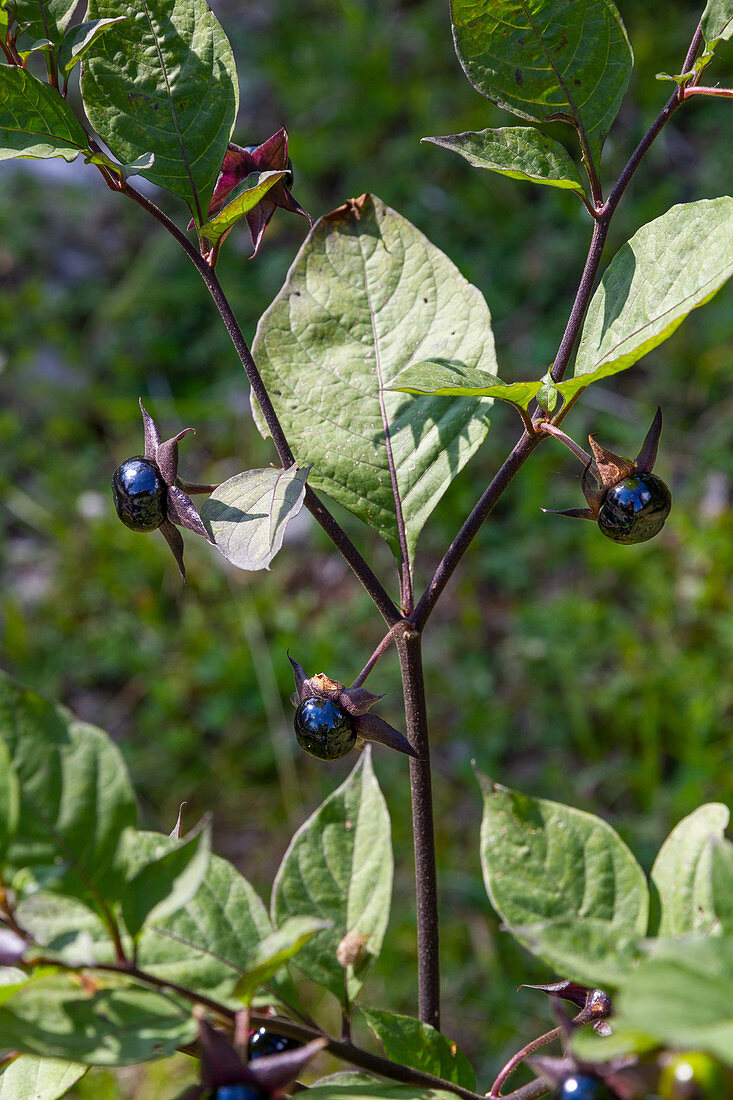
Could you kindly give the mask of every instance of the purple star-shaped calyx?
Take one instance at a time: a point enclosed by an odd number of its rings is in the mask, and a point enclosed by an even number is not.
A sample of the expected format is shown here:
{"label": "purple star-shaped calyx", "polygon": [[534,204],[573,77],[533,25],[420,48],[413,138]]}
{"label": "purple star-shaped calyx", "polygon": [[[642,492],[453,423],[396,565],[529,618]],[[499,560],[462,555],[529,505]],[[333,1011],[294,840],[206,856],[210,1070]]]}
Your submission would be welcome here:
{"label": "purple star-shaped calyx", "polygon": [[[588,436],[592,455],[585,454],[586,463],[581,482],[581,486],[588,505],[586,508],[575,508],[557,511],[548,509],[542,510],[550,513],[595,521],[598,517],[601,506],[609,490],[628,477],[641,473],[651,473],[656,460],[662,425],[662,408],[658,408],[640,451],[635,460],[631,460],[618,455],[605,448],[597,442],[594,436]],[[583,449],[577,448],[578,456],[584,454]]]}
{"label": "purple star-shaped calyx", "polygon": [[217,485],[189,483],[178,477],[178,443],[188,432],[196,432],[193,428],[185,428],[173,437],[162,442],[159,429],[139,399],[144,429],[144,457],[156,466],[166,487],[165,504],[165,517],[159,528],[169,545],[177,562],[182,579],[186,579],[183,557],[184,546],[182,536],[175,525],[185,527],[209,541],[214,542],[203,524],[189,494],[213,492]]}
{"label": "purple star-shaped calyx", "polygon": [[257,254],[266,228],[277,206],[303,216],[312,224],[312,219],[294,198],[289,189],[292,179],[292,171],[288,156],[288,134],[284,127],[260,145],[240,146],[230,143],[228,147],[209,207],[208,216],[210,220],[223,207],[231,191],[250,174],[271,171],[287,171],[288,175],[277,181],[254,207],[245,215],[250,231],[254,248],[252,258]]}
{"label": "purple star-shaped calyx", "polygon": [[296,691],[290,699],[296,708],[307,699],[316,698],[330,700],[342,708],[352,718],[357,738],[357,745],[367,741],[380,743],[413,757],[417,755],[404,735],[378,716],[369,713],[372,706],[385,696],[373,694],[361,686],[347,688],[341,683],[321,673],[308,678],[303,668],[288,654],[295,678]]}
{"label": "purple star-shaped calyx", "polygon": [[260,1100],[268,1100],[284,1096],[288,1086],[292,1084],[311,1059],[328,1044],[326,1039],[317,1039],[299,1047],[276,1054],[263,1056],[247,1064],[240,1058],[226,1034],[214,1028],[203,1018],[199,1018],[199,1029],[198,1042],[201,1059],[201,1083],[188,1089],[179,1100],[201,1100],[216,1095],[217,1090],[238,1085],[244,1086]]}

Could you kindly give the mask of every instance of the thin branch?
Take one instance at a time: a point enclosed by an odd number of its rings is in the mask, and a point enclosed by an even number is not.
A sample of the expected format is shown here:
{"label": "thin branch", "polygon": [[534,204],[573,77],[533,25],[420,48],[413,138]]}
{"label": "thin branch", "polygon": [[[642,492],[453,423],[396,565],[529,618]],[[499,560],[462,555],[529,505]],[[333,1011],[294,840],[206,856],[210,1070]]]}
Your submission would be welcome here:
{"label": "thin branch", "polygon": [[538,1078],[534,1081],[506,1095],[501,1100],[537,1100],[537,1098],[544,1096],[551,1091],[551,1086],[546,1082]]}
{"label": "thin branch", "polygon": [[563,442],[582,463],[588,465],[593,461],[591,456],[573,440],[553,424],[543,421],[538,423],[538,430],[542,431],[558,439]]}
{"label": "thin branch", "polygon": [[557,1027],[528,1043],[509,1060],[497,1076],[487,1096],[492,1100],[496,1100],[500,1097],[502,1085],[514,1071],[523,1061],[537,1050],[561,1037],[564,1033],[564,1027]]}
{"label": "thin branch", "polygon": [[353,688],[362,686],[378,661],[388,649],[400,628],[408,628],[409,624],[404,620],[400,620],[387,632],[378,645],[362,670],[350,686]]}
{"label": "thin branch", "polygon": [[439,1029],[440,1019],[439,928],[430,755],[420,633],[412,629],[397,636],[397,646],[400,660],[408,740],[418,755],[410,760],[410,775],[416,885],[418,981],[418,1014],[421,1021]]}
{"label": "thin branch", "polygon": [[695,95],[702,95],[726,98],[733,98],[733,89],[729,88],[712,87],[704,86],[694,85],[684,89],[683,94],[683,100]]}
{"label": "thin branch", "polygon": [[[123,180],[117,188],[154,217],[178,242],[199,272],[217,308],[244,369],[261,410],[283,467],[291,466],[295,459],[241,329],[215,273],[186,236],[157,206]],[[392,626],[402,618],[398,609],[370,567],[342,528],[312,489],[306,485],[305,505],[335,545],[370,596],[388,625]]]}

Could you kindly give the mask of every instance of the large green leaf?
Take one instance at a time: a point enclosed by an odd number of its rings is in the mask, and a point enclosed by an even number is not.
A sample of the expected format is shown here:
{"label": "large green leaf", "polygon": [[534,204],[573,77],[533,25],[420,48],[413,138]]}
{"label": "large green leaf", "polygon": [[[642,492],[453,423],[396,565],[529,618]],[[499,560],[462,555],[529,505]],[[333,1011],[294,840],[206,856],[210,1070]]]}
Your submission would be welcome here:
{"label": "large green leaf", "polygon": [[415,1068],[459,1085],[472,1091],[476,1091],[476,1075],[469,1061],[453,1042],[429,1025],[411,1017],[359,1005],[359,1009],[373,1032],[383,1045],[388,1058],[392,1061]]}
{"label": "large green leaf", "polygon": [[626,91],[633,64],[633,54],[622,22],[612,0],[452,0],[452,19],[456,53],[469,80],[480,93],[517,116],[538,122],[561,119],[585,131],[593,158],[597,158]]}
{"label": "large green leaf", "polygon": [[395,379],[390,389],[400,392],[456,397],[461,396],[480,396],[504,400],[526,410],[529,404],[542,387],[542,380],[531,382],[503,383],[500,379],[481,370],[469,367],[462,363],[437,358],[407,366]]}
{"label": "large green leaf", "polygon": [[158,834],[128,829],[119,862],[125,881],[121,902],[126,927],[131,936],[137,937],[145,925],[150,925],[176,913],[194,897],[202,883],[208,867],[211,853],[211,830],[209,821],[205,821],[193,833],[180,841]]}
{"label": "large green leaf", "polygon": [[[405,219],[368,194],[345,205],[317,222],[297,256],[282,289],[259,323],[253,353],[300,467],[313,464],[308,483],[324,490],[383,535],[397,554],[398,529],[389,458],[391,449],[410,557],[425,520],[450,483],[486,437],[488,402],[473,398],[448,403],[432,397],[410,400],[388,391],[399,371],[430,356],[444,356],[495,373],[496,365],[489,310],[478,290],[465,281],[454,265]],[[267,433],[261,414],[254,409],[259,428]]]}
{"label": "large green leaf", "polygon": [[567,399],[591,383],[627,368],[671,335],[689,312],[711,299],[733,272],[733,198],[724,197],[678,205],[641,228],[613,259],[590,303],[582,334],[573,378],[558,385],[558,389]]}
{"label": "large green leaf", "polygon": [[248,471],[238,474],[219,485],[200,510],[201,517],[222,555],[237,567],[248,570],[268,569],[272,560],[281,547],[287,525],[301,510],[305,493],[305,485],[309,469],[299,469],[295,464],[288,469],[270,468]]}
{"label": "large green leaf", "polygon": [[0,1032],[4,1046],[22,1052],[82,1062],[88,1065],[128,1065],[168,1056],[195,1037],[196,1025],[189,1010],[173,997],[144,988],[112,975],[79,977],[73,974],[59,974],[31,981],[0,1006]]}
{"label": "large green leaf", "polygon": [[31,1055],[22,1055],[0,1069],[0,1100],[59,1100],[87,1071],[86,1065]]}
{"label": "large green leaf", "polygon": [[621,965],[635,958],[639,941],[647,929],[649,899],[645,875],[626,845],[606,822],[588,813],[546,800],[532,798],[496,785],[479,775],[484,797],[480,850],[484,881],[493,905],[515,937],[563,975],[591,985],[613,982]]}
{"label": "large green leaf", "polygon": [[64,35],[58,51],[58,65],[60,72],[68,75],[75,66],[80,63],[98,37],[118,22],[125,19],[125,15],[114,18],[88,21],[69,28]]}
{"label": "large green leaf", "polygon": [[[318,933],[298,954],[294,963],[315,981],[329,989],[343,1004],[345,992],[352,1001],[363,983],[370,966],[380,952],[389,916],[393,868],[389,814],[371,765],[371,754],[368,745],[349,777],[297,831],[283,859],[273,887],[272,920],[278,926],[292,916],[316,916],[332,922],[332,928]],[[338,959],[339,946],[349,933],[358,949],[345,967]]]}
{"label": "large green leaf", "polygon": [[235,66],[228,39],[204,0],[90,0],[87,18],[91,20],[127,15],[127,20],[111,28],[93,42],[83,62],[82,95],[89,120],[112,151],[124,163],[134,162],[142,153],[153,152],[154,165],[144,173],[147,178],[186,200],[198,225],[206,220],[210,198],[229,142],[238,107],[238,86]]}
{"label": "large green leaf", "polygon": [[422,139],[460,154],[473,166],[490,170],[509,177],[564,189],[569,189],[583,195],[584,188],[575,164],[564,146],[531,127],[505,127],[498,129],[488,129],[478,132],[467,132],[448,136],[426,137]]}
{"label": "large green leaf", "polygon": [[36,878],[58,889],[74,894],[99,908],[120,898],[121,882],[115,859],[122,830],[135,822],[136,810],[128,776],[120,752],[105,733],[74,718],[69,712],[0,676],[0,736],[9,750],[20,791],[20,811],[17,835],[10,844],[7,861],[16,869],[30,868]]}
{"label": "large green leaf", "polygon": [[78,4],[78,0],[2,0],[0,5],[14,15],[17,23],[34,40],[46,39],[56,43],[59,42]]}
{"label": "large green leaf", "polygon": [[708,0],[701,19],[701,25],[706,44],[710,46],[719,40],[729,40],[733,34],[733,2],[729,0]]}
{"label": "large green leaf", "polygon": [[711,803],[700,807],[680,822],[672,831],[660,850],[651,873],[651,878],[658,892],[661,905],[661,914],[658,936],[676,935],[710,928],[717,917],[713,900],[712,875],[713,840],[722,838],[730,818],[729,808],[719,803]]}
{"label": "large green leaf", "polygon": [[85,134],[67,102],[62,98],[59,92],[21,68],[2,65],[0,69],[0,160],[23,157],[39,159],[61,157],[69,163],[88,145]]}

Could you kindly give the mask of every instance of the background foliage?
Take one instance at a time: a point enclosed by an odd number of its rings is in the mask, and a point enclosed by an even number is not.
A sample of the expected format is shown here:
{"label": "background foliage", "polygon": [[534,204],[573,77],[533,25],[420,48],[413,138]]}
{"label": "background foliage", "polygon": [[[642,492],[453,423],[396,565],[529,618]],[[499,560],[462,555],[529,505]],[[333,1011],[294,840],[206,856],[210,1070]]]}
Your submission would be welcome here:
{"label": "background foliage", "polygon": [[[348,682],[381,636],[370,605],[305,513],[292,525],[272,573],[238,573],[204,545],[188,541],[189,585],[183,590],[162,540],[137,538],[119,525],[112,507],[107,479],[118,462],[143,448],[137,398],[141,394],[165,432],[191,422],[199,433],[182,444],[182,475],[219,481],[244,468],[266,466],[273,455],[252,425],[246,383],[196,274],[163,233],[103,188],[92,168],[60,162],[4,165],[0,181],[0,518],[0,657],[8,671],[113,733],[131,767],[145,824],[168,831],[184,799],[192,817],[215,808],[215,850],[233,859],[264,893],[295,826],[345,777],[349,764],[324,768],[293,753],[288,646],[309,673],[323,670]],[[578,505],[577,467],[561,448],[542,447],[479,536],[440,608],[425,652],[434,731],[447,1033],[459,1040],[483,1076],[547,1020],[547,1004],[516,985],[549,976],[498,929],[481,884],[476,845],[481,803],[469,761],[508,785],[601,813],[617,827],[646,865],[674,821],[707,798],[730,802],[733,632],[728,579],[733,567],[731,493],[730,290],[688,319],[673,338],[634,369],[585,395],[567,425],[578,440],[591,429],[614,450],[635,454],[656,403],[663,404],[666,424],[657,471],[672,485],[676,505],[661,538],[631,549],[600,539],[595,528],[541,515],[538,508]],[[487,297],[505,381],[547,365],[564,326],[590,229],[575,197],[482,173],[419,137],[501,125],[511,120],[469,88],[453,53],[445,6],[435,0],[281,0],[271,4],[216,4],[238,60],[241,88],[238,141],[259,142],[287,124],[298,200],[314,217],[369,189],[416,224]],[[731,144],[721,140],[724,106],[698,98],[677,114],[649,155],[614,219],[608,257],[643,223],[680,201],[718,195],[731,171]],[[616,174],[668,92],[653,73],[677,70],[700,5],[619,2],[637,58],[630,91],[603,155],[609,177]],[[370,1001],[411,1013],[409,993],[400,1001],[389,978],[399,967],[414,972],[405,762],[377,751],[375,761],[394,821],[397,899],[382,959],[369,978]],[[249,264],[247,233],[238,229],[218,268],[248,337],[281,284],[305,227],[278,210],[258,260]],[[424,578],[518,432],[515,415],[499,408],[482,451],[446,494],[417,547],[417,574]],[[99,1098],[158,1096],[162,1066],[107,1077],[95,1070],[78,1093]],[[399,725],[397,661],[384,659],[373,685],[389,693],[382,714]],[[389,569],[389,551],[375,538],[369,559]],[[360,546],[369,534],[344,515]],[[178,218],[182,209],[163,194],[159,200]]]}

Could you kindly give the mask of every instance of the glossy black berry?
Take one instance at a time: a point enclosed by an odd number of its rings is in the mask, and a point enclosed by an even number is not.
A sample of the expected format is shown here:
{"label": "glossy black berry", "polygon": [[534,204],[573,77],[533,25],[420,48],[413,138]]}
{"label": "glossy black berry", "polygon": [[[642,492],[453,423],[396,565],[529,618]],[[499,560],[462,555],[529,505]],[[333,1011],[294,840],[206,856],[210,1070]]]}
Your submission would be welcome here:
{"label": "glossy black berry", "polygon": [[603,534],[615,542],[627,544],[644,542],[655,536],[661,529],[671,508],[671,494],[664,482],[652,473],[639,472],[624,479],[611,487],[601,505],[597,519],[598,525]]}
{"label": "glossy black berry", "polygon": [[268,1031],[263,1027],[250,1035],[249,1046],[249,1056],[250,1060],[291,1050],[298,1048],[301,1044],[298,1040]]}
{"label": "glossy black berry", "polygon": [[294,724],[297,740],[301,747],[310,754],[324,760],[336,760],[346,755],[355,746],[356,736],[353,720],[347,712],[335,702],[320,698],[309,698],[300,703],[295,713]]}
{"label": "glossy black berry", "polygon": [[214,1094],[215,1100],[262,1100],[268,1095],[263,1091],[250,1085],[238,1084],[233,1085],[221,1086]]}
{"label": "glossy black berry", "polygon": [[601,1080],[579,1073],[568,1076],[558,1087],[554,1095],[554,1100],[617,1100],[616,1096]]}
{"label": "glossy black berry", "polygon": [[157,529],[164,521],[166,514],[166,486],[156,465],[148,459],[141,456],[134,456],[121,464],[115,471],[112,478],[112,486],[114,501],[118,516],[124,524],[134,531],[147,532]]}

